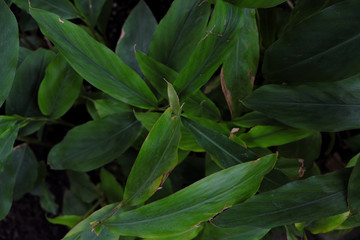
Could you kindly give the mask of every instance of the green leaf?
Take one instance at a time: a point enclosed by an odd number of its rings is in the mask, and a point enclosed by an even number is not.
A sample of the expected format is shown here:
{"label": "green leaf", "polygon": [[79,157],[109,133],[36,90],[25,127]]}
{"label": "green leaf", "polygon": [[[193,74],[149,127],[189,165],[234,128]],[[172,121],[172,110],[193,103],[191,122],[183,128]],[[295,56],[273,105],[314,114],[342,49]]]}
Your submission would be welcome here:
{"label": "green leaf", "polygon": [[109,49],[89,36],[82,28],[66,20],[63,20],[56,15],[42,10],[34,9],[30,9],[30,13],[38,23],[44,35],[50,39],[76,72],[93,85],[106,93],[119,100],[138,107],[149,108],[155,108],[157,100],[149,88],[140,77],[117,56]]}
{"label": "green leaf", "polygon": [[90,121],[82,125],[75,127],[68,132],[63,141],[56,145],[50,152],[48,158],[49,163],[53,169],[71,169],[71,170],[84,172],[92,170],[109,163],[128,149],[136,139],[139,133],[140,127],[140,123],[133,118],[132,114],[114,114],[98,120]]}
{"label": "green leaf", "polygon": [[79,11],[81,15],[85,18],[87,23],[93,28],[95,27],[103,6],[105,4],[106,0],[74,0],[75,5],[76,7]]}
{"label": "green leaf", "polygon": [[217,121],[221,119],[221,115],[219,110],[215,103],[199,90],[199,91],[194,94],[186,99],[183,106],[183,115],[185,116],[206,118]]}
{"label": "green leaf", "polygon": [[123,202],[130,205],[137,205],[143,203],[155,193],[162,185],[170,173],[177,163],[177,151],[180,138],[180,125],[181,127],[180,116],[171,116],[172,109],[168,108],[154,125],[142,146],[128,178],[125,189]]}
{"label": "green leaf", "polygon": [[298,86],[266,85],[253,92],[244,102],[245,106],[262,113],[269,117],[273,118],[290,126],[301,129],[320,131],[328,131],[333,132],[358,128],[360,127],[359,114],[359,110],[360,96],[359,91],[360,87],[359,83],[360,75],[345,80],[328,83],[309,83]]}
{"label": "green leaf", "polygon": [[122,201],[123,197],[123,190],[122,186],[118,183],[115,177],[108,171],[104,168],[102,168],[100,172],[100,182],[101,180],[100,187],[101,189],[104,193],[109,203],[119,202]]}
{"label": "green leaf", "polygon": [[59,118],[67,112],[75,102],[80,92],[82,84],[82,79],[68,64],[63,56],[59,53],[52,61],[48,66],[46,70],[45,76],[39,87],[38,100],[38,104],[40,109],[43,114],[55,119]]}
{"label": "green leaf", "polygon": [[348,218],[349,214],[349,212],[346,212],[344,213],[322,219],[313,222],[312,221],[310,225],[306,226],[306,229],[310,231],[310,232],[314,234],[325,233],[332,231],[336,229]]}
{"label": "green leaf", "polygon": [[340,171],[319,176],[314,176],[307,179],[289,183],[281,187],[274,190],[257,195],[250,199],[244,203],[235,206],[220,215],[213,220],[214,224],[220,227],[229,228],[243,226],[251,226],[264,228],[268,228],[300,222],[307,221],[311,221],[342,213],[347,212],[346,192],[348,177],[349,179],[350,169],[345,169]]}
{"label": "green leaf", "polygon": [[[228,2],[236,6],[244,8],[266,8],[273,7],[280,4],[286,0],[255,0],[257,1],[251,0],[222,0]],[[210,0],[208,1],[214,3],[217,1],[215,0]]]}
{"label": "green leaf", "polygon": [[69,179],[70,187],[71,192],[76,196],[82,201],[87,203],[91,203],[92,202],[98,197],[97,190],[96,186],[92,183],[89,177],[86,173],[70,171],[67,171],[67,175]]}
{"label": "green leaf", "polygon": [[15,172],[16,177],[16,181],[14,186],[13,195],[14,200],[18,200],[25,194],[31,191],[35,185],[38,175],[38,162],[34,154],[30,148],[26,145],[21,145],[16,147],[8,161],[12,161]]}
{"label": "green leaf", "polygon": [[231,51],[239,36],[242,25],[243,27],[244,19],[243,10],[230,4],[218,1],[212,14],[212,17],[208,25],[207,32],[200,41],[185,66],[180,72],[178,77],[174,83],[174,86],[177,91],[180,98],[183,99],[200,89],[212,76]]}
{"label": "green leaf", "polygon": [[360,161],[357,161],[357,162],[352,172],[349,180],[348,191],[348,196],[349,208],[352,216],[359,216],[360,212],[360,192],[359,188],[360,174]]}
{"label": "green leaf", "polygon": [[16,114],[20,115],[24,117],[29,117],[42,116],[38,106],[37,99],[37,94],[40,84],[43,79],[45,75],[45,70],[47,66],[55,56],[53,52],[43,49],[39,49],[31,53],[23,62],[17,70],[13,86],[7,99],[6,104],[6,111],[7,115]]}
{"label": "green leaf", "polygon": [[251,148],[254,147],[259,147],[264,148],[272,146],[276,146],[281,145],[299,140],[309,136],[313,134],[312,131],[297,129],[289,128],[274,126],[255,126],[248,132],[239,136],[246,144],[246,146]]}
{"label": "green leaf", "polygon": [[0,220],[4,219],[10,210],[13,200],[13,190],[16,179],[16,176],[14,168],[12,161],[7,161],[4,166],[2,172],[0,172]]}
{"label": "green leaf", "polygon": [[187,119],[183,119],[184,125],[191,130],[195,137],[199,145],[206,150],[215,157],[221,167],[226,168],[244,162],[257,159],[258,157],[250,150],[238,144],[231,140],[227,137],[219,133],[206,128],[197,122]]}
{"label": "green leaf", "polygon": [[163,98],[167,98],[168,97],[167,92],[167,86],[166,81],[173,83],[177,77],[178,73],[172,69],[150,57],[146,55],[139,51],[136,51],[135,54],[141,70],[145,77]]}
{"label": "green leaf", "polygon": [[181,109],[179,101],[179,99],[175,90],[172,84],[168,82],[167,81],[168,86],[167,90],[168,94],[169,103],[175,115],[180,117]]}
{"label": "green leaf", "polygon": [[241,102],[243,99],[251,93],[257,71],[260,53],[259,46],[259,34],[258,32],[255,14],[255,10],[249,9],[244,9],[244,25],[240,31],[240,36],[237,41],[231,52],[223,64],[221,77],[222,88],[227,101],[228,105],[233,117],[240,116],[245,109]]}
{"label": "green leaf", "polygon": [[[189,240],[193,239],[203,230],[203,226],[201,224],[200,226],[195,228],[191,230],[176,236],[164,237],[157,237],[156,240]],[[155,238],[145,238],[145,240],[152,240]]]}
{"label": "green leaf", "polygon": [[47,218],[48,221],[53,224],[58,224],[68,226],[70,228],[74,227],[76,224],[80,222],[82,218],[81,216],[71,215],[63,215],[65,216],[60,216],[53,218]]}
{"label": "green leaf", "polygon": [[19,126],[15,120],[8,120],[4,117],[0,117],[0,173],[3,171],[4,167],[9,156],[11,155],[16,138],[19,130]]}
{"label": "green leaf", "polygon": [[69,0],[53,0],[49,1],[45,0],[30,0],[32,1],[24,0],[12,0],[12,2],[16,4],[21,9],[26,11],[29,12],[29,3],[30,1],[31,8],[36,8],[43,9],[58,15],[62,18],[67,19],[77,18],[78,17],[78,13],[77,11]]}
{"label": "green leaf", "polygon": [[17,22],[15,17],[9,8],[3,0],[0,0],[0,29],[2,29],[2,33],[0,36],[0,49],[2,49],[0,53],[0,107],[2,106],[9,93],[14,80],[15,72],[18,59],[19,46]]}
{"label": "green leaf", "polygon": [[47,185],[44,181],[41,187],[42,187],[42,193],[40,199],[40,204],[43,209],[48,212],[55,215],[57,213],[58,205],[55,201],[55,197],[51,191],[49,190]]}
{"label": "green leaf", "polygon": [[210,223],[206,223],[204,231],[201,236],[200,240],[209,240],[207,239],[216,240],[240,240],[238,239],[255,240],[262,239],[263,235],[264,237],[270,229],[265,229],[254,227],[248,227],[244,226],[233,228],[221,228],[217,227]]}
{"label": "green leaf", "polygon": [[124,103],[118,101],[114,99],[98,99],[93,101],[94,107],[99,117],[102,118],[106,117],[106,116],[118,113],[128,113],[132,112],[131,106],[128,105]]}
{"label": "green leaf", "polygon": [[273,126],[283,125],[283,124],[271,118],[270,118],[263,114],[259,112],[254,111],[249,113],[243,115],[243,116],[235,118],[232,122],[235,125],[240,127],[249,128],[254,127],[258,125],[262,125]]}
{"label": "green leaf", "polygon": [[150,45],[149,52],[149,56],[175,70],[176,71],[180,71],[185,66],[194,50],[197,46],[201,38],[205,35],[205,31],[211,9],[210,4],[201,0],[175,0],[166,15],[161,21],[155,32]]}
{"label": "green leaf", "polygon": [[[360,31],[358,27],[360,23],[360,6],[357,0],[345,0],[324,8],[320,11],[316,11],[305,18],[283,34],[278,41],[273,44],[265,53],[263,68],[263,73],[267,82],[283,82],[299,84],[299,83],[315,81],[335,81],[347,78],[359,73],[360,63]],[[309,6],[314,5],[312,1],[308,1]],[[328,23],[337,23],[335,27]]]}
{"label": "green leaf", "polygon": [[[102,230],[101,234],[98,236],[93,232],[90,223],[96,220],[99,220],[107,216],[107,215],[112,213],[117,204],[112,204],[106,206],[95,212],[87,218],[79,223],[73,228],[66,235],[62,240],[99,240],[97,239],[106,240],[118,240],[119,236],[109,232],[106,228]],[[118,214],[122,212],[120,209],[117,213]]]}
{"label": "green leaf", "polygon": [[87,203],[78,198],[74,193],[66,189],[63,195],[63,199],[62,212],[64,215],[76,215],[81,216],[87,213],[91,207],[91,203]]}
{"label": "green leaf", "polygon": [[256,162],[250,162],[237,165],[214,174],[203,179],[163,199],[141,207],[137,209],[122,213],[103,222],[105,227],[118,234],[126,236],[155,237],[162,237],[176,235],[190,230],[197,226],[202,222],[210,219],[220,212],[236,203],[241,202],[251,197],[257,190],[264,175],[271,170],[275,163],[276,159],[276,155],[269,155]]}
{"label": "green leaf", "polygon": [[157,26],[157,23],[151,11],[144,1],[141,0],[131,12],[124,24],[122,28],[122,32],[119,40],[116,47],[116,52],[119,57],[129,66],[139,74],[142,75],[139,65],[135,56],[135,49],[147,54],[150,44],[151,40]]}

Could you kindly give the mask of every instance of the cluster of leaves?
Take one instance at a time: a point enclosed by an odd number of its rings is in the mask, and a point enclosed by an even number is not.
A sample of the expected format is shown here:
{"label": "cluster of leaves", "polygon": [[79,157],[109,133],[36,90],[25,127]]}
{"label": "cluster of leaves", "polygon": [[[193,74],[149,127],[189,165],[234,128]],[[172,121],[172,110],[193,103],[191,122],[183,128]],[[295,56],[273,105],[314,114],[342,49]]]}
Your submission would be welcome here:
{"label": "cluster of leaves", "polygon": [[[64,239],[133,239],[137,238],[167,240],[198,239],[271,239],[273,232],[284,231],[289,239],[306,238],[307,233],[345,232],[360,225],[360,194],[359,190],[360,166],[357,162],[360,143],[358,134],[345,140],[346,145],[355,152],[347,167],[339,167],[331,173],[322,174],[315,161],[332,151],[333,143],[321,143],[325,134],[334,137],[340,132],[360,128],[360,28],[360,3],[356,0],[297,0],[296,4],[282,0],[175,0],[159,25],[143,0],[134,8],[123,27],[115,53],[106,46],[105,31],[112,1],[73,0],[74,4],[67,0],[46,1],[42,0],[0,0],[0,105],[4,105],[6,115],[0,116],[0,220],[7,215],[13,201],[30,192],[40,197],[40,204],[48,212],[59,216],[47,219],[52,223],[68,225],[71,229]],[[47,164],[54,170],[66,170],[70,188],[63,193],[63,205],[60,211],[46,182]],[[77,126],[61,119],[75,105],[85,105],[93,120]],[[63,140],[53,146],[44,140],[44,129],[61,124],[69,129]],[[32,149],[33,143],[50,147],[47,160],[37,159]],[[12,3],[22,10],[18,22],[9,7]],[[96,186],[89,176],[90,172],[99,176]],[[45,37],[40,39],[36,32],[39,27]],[[81,19],[77,25],[67,19]],[[184,178],[187,173],[191,180]]]}

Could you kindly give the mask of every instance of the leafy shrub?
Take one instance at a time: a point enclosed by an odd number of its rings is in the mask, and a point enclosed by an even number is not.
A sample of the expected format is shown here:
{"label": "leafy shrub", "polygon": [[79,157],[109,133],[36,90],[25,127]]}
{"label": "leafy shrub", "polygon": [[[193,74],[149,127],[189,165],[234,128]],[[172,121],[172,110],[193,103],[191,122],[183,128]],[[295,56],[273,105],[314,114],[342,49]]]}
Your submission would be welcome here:
{"label": "leafy shrub", "polygon": [[[357,162],[360,142],[355,130],[360,127],[360,98],[359,73],[360,67],[359,2],[355,0],[297,0],[294,8],[292,1],[276,0],[213,0],[175,0],[167,14],[158,24],[147,5],[142,1],[134,8],[123,27],[115,53],[106,46],[105,30],[112,1],[75,0],[73,4],[66,0],[49,1],[35,0],[28,2],[24,0],[0,1],[0,57],[0,104],[5,106],[5,114],[0,117],[0,218],[7,216],[13,200],[19,199],[27,192],[40,196],[40,205],[48,212],[58,216],[47,219],[52,223],[68,225],[71,229],[64,239],[125,239],[269,239],[275,231],[286,232],[288,239],[304,238],[311,233],[344,233],[360,225],[359,216],[360,203],[358,186],[360,166]],[[63,203],[60,210],[46,181],[47,163],[52,170],[66,170],[70,188],[63,193]],[[61,118],[70,110],[75,111],[78,106],[85,106],[92,119],[84,123],[68,122]],[[54,146],[46,140],[46,131],[60,124],[66,131],[66,136]],[[347,146],[353,157],[346,167],[341,163],[349,161],[346,157],[335,166],[328,159],[337,154],[340,143]],[[33,151],[36,145],[51,148],[46,161],[39,161]],[[8,6],[12,2],[22,9],[18,22]],[[43,39],[36,32],[39,26]],[[68,21],[79,18],[83,21]]]}

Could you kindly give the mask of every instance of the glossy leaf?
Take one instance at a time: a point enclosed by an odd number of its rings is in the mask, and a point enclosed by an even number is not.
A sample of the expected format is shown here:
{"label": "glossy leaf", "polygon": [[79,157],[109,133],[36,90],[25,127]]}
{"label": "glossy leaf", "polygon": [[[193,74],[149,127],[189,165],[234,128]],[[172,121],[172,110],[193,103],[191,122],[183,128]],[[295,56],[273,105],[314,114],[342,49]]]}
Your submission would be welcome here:
{"label": "glossy leaf", "polygon": [[16,180],[14,187],[13,196],[14,200],[18,200],[25,194],[31,191],[35,185],[38,175],[38,162],[34,154],[28,145],[21,145],[16,147],[8,161],[11,161],[15,170]]}
{"label": "glossy leaf", "polygon": [[[78,17],[78,13],[77,11],[69,0],[53,0],[49,1],[45,0],[30,0],[30,4],[32,8],[37,8],[49,11],[50,12],[54,13],[60,16],[61,18],[70,19]],[[19,8],[28,12],[29,10],[29,1],[27,0],[12,0],[12,2],[16,4]]]}
{"label": "glossy leaf", "polygon": [[177,151],[180,138],[180,128],[181,124],[179,116],[171,116],[172,109],[170,108],[165,111],[152,128],[142,146],[128,178],[125,188],[123,202],[130,205],[137,205],[143,203],[157,191],[162,185],[170,173],[177,163]]}
{"label": "glossy leaf", "polygon": [[64,216],[60,216],[53,218],[47,218],[48,221],[53,224],[59,224],[64,225],[70,228],[74,227],[76,224],[80,222],[82,218],[81,216],[71,215],[62,215]]}
{"label": "glossy leaf", "polygon": [[38,104],[40,109],[43,114],[55,119],[59,118],[69,110],[74,103],[80,93],[80,89],[82,85],[82,79],[68,64],[63,56],[59,53],[52,61],[48,66],[46,70],[45,76],[39,87],[38,100]]}
{"label": "glossy leaf", "polygon": [[149,48],[149,56],[175,70],[176,71],[180,71],[186,64],[201,38],[205,35],[205,31],[211,9],[210,4],[201,0],[175,0],[165,17],[161,21],[155,32]]}
{"label": "glossy leaf", "polygon": [[217,132],[211,130],[204,127],[200,124],[194,121],[187,119],[183,119],[184,125],[191,130],[195,137],[199,145],[206,150],[215,157],[218,163],[221,167],[226,168],[241,163],[257,159],[258,157],[250,150],[238,144],[231,140],[227,137]]}
{"label": "glossy leaf", "polygon": [[37,101],[37,94],[40,84],[43,79],[45,74],[45,70],[47,66],[55,56],[53,52],[43,49],[39,49],[39,50],[32,52],[23,62],[18,69],[16,73],[14,83],[6,102],[6,113],[9,115],[13,114],[17,114],[26,117],[34,117],[42,115],[39,109]]}
{"label": "glossy leaf", "polygon": [[207,32],[200,41],[185,66],[180,72],[178,77],[174,83],[174,86],[177,91],[180,98],[184,99],[198,90],[208,81],[231,51],[239,36],[241,28],[244,22],[243,10],[228,3],[218,1],[212,14],[211,20],[208,25]]}
{"label": "glossy leaf", "polygon": [[264,86],[255,91],[246,99],[244,103],[247,107],[260,112],[268,116],[295,128],[320,131],[328,131],[332,132],[358,128],[360,127],[360,123],[358,114],[358,110],[360,101],[360,95],[358,89],[360,89],[359,81],[360,75],[345,80],[328,83],[308,83],[303,85],[297,86],[269,85]]}
{"label": "glossy leaf", "polygon": [[147,53],[150,45],[151,40],[157,26],[157,23],[151,11],[144,1],[140,1],[136,6],[131,12],[124,24],[122,28],[122,32],[116,47],[116,52],[119,57],[129,66],[139,74],[142,75],[139,65],[135,56],[135,49],[144,53]]}
{"label": "glossy leaf", "polygon": [[10,91],[15,75],[16,67],[18,59],[19,46],[17,22],[15,17],[9,8],[3,0],[0,0],[0,29],[2,29],[2,33],[0,36],[0,49],[2,49],[0,53],[0,106],[2,106]]}
{"label": "glossy leaf", "polygon": [[104,168],[102,168],[100,172],[100,182],[101,180],[100,187],[101,189],[104,193],[109,203],[119,202],[122,201],[123,197],[123,190],[122,186],[118,183],[115,177],[108,171]]}
{"label": "glossy leaf", "polygon": [[131,114],[121,114],[117,115],[111,115],[105,118],[88,122],[72,129],[68,132],[63,141],[56,145],[50,152],[48,158],[50,166],[54,169],[69,169],[84,172],[92,170],[109,163],[131,146],[139,134],[140,127],[140,123],[133,118]]}
{"label": "glossy leaf", "polygon": [[[273,7],[280,4],[286,0],[259,0],[255,1],[251,0],[222,0],[230,3],[236,6],[244,8],[266,8]],[[217,1],[215,0],[209,0],[209,2],[211,2],[215,3]]]}
{"label": "glossy leaf", "polygon": [[[360,31],[357,27],[360,23],[360,15],[359,17],[360,6],[357,0],[345,0],[327,7],[308,16],[283,34],[279,40],[275,43],[266,51],[264,60],[263,71],[264,76],[267,82],[276,82],[299,83],[315,81],[335,81],[347,78],[359,73],[360,61]],[[337,23],[335,27],[328,23]],[[309,6],[314,4],[310,1],[308,1]],[[348,56],[352,56],[350,60]]]}
{"label": "glossy leaf", "polygon": [[16,179],[16,176],[12,161],[6,161],[4,168],[3,166],[3,171],[0,172],[0,220],[4,219],[10,210],[13,200],[13,190]]}
{"label": "glossy leaf", "polygon": [[262,239],[263,235],[264,237],[270,229],[265,229],[254,227],[249,227],[243,226],[235,228],[221,228],[217,227],[210,223],[206,223],[204,231],[202,234],[200,240],[206,240],[210,239],[215,240],[239,240],[243,239],[250,240],[257,240]]}
{"label": "glossy leaf", "polygon": [[93,202],[98,196],[96,187],[91,181],[88,175],[85,173],[71,171],[67,171],[67,175],[69,179],[70,187],[71,192],[81,200],[84,202],[89,203]]}
{"label": "glossy leaf", "polygon": [[180,116],[181,111],[180,102],[179,104],[179,99],[175,90],[171,83],[167,82],[168,86],[167,90],[168,94],[169,104],[173,111],[176,116]]}
{"label": "glossy leaf", "polygon": [[[105,217],[113,211],[113,210],[116,206],[116,204],[112,204],[106,206],[95,212],[87,218],[79,223],[67,233],[65,237],[61,240],[99,240],[97,239],[106,240],[118,240],[119,236],[109,232],[106,228],[102,231],[100,235],[98,236],[93,232],[90,223],[96,220],[99,220]],[[118,214],[122,212],[120,209],[117,213]]]}
{"label": "glossy leaf", "polygon": [[221,75],[221,82],[223,91],[227,101],[228,105],[233,117],[240,116],[245,109],[241,102],[243,99],[251,93],[257,71],[260,53],[259,46],[259,35],[255,15],[255,10],[251,9],[244,9],[244,25],[240,31],[240,36],[237,40],[231,52],[223,64]]}
{"label": "glossy leaf", "polygon": [[307,221],[311,221],[342,213],[347,211],[346,192],[348,177],[349,179],[350,169],[344,169],[344,170],[319,176],[314,176],[307,179],[289,183],[281,187],[274,190],[257,195],[250,199],[244,203],[235,206],[215,218],[213,222],[216,226],[227,228],[243,226],[251,226],[264,228],[268,228],[300,222]]}
{"label": "glossy leaf", "polygon": [[[30,13],[40,26],[42,31],[55,45],[60,52],[66,59],[74,70],[81,76],[93,85],[106,93],[119,100],[132,105],[145,108],[155,108],[157,101],[155,97],[143,80],[114,53],[109,49],[89,36],[82,28],[66,20],[63,20],[56,15],[42,10],[35,9],[31,9]],[[68,34],[70,32],[73,34]]]}
{"label": "glossy leaf", "polygon": [[264,175],[271,170],[276,160],[275,155],[270,155],[255,162],[251,162],[240,164],[224,170],[202,179],[186,188],[181,190],[170,196],[158,201],[149,204],[134,210],[123,213],[104,221],[104,226],[112,231],[121,235],[127,235],[145,237],[156,237],[176,235],[190,230],[197,226],[202,222],[208,220],[220,212],[236,203],[244,201],[253,195],[257,190]]}
{"label": "glossy leaf", "polygon": [[16,120],[12,119],[8,119],[4,116],[3,116],[1,117],[0,118],[0,173],[2,172],[6,162],[9,156],[11,155],[13,148],[19,129],[19,125],[18,125]]}
{"label": "glossy leaf", "polygon": [[81,15],[85,18],[87,23],[93,28],[95,27],[103,6],[105,4],[106,0],[75,0],[74,2],[76,7],[79,11]]}
{"label": "glossy leaf", "polygon": [[254,127],[248,132],[244,134],[240,135],[240,138],[247,144],[245,145],[251,148],[254,147],[260,147],[264,148],[272,146],[276,146],[281,145],[299,140],[309,136],[313,134],[312,131],[297,129],[273,126],[263,126],[259,125]]}

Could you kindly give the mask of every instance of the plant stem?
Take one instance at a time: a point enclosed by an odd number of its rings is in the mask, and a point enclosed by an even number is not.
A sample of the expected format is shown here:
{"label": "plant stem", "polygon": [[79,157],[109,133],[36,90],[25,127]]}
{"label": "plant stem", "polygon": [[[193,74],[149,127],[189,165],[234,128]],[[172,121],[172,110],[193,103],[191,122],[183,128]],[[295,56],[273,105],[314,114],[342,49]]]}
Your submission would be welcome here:
{"label": "plant stem", "polygon": [[33,144],[40,145],[45,147],[49,147],[49,148],[53,147],[53,145],[49,143],[46,143],[34,138],[22,136],[18,136],[16,139],[16,140],[28,143],[29,144]]}

